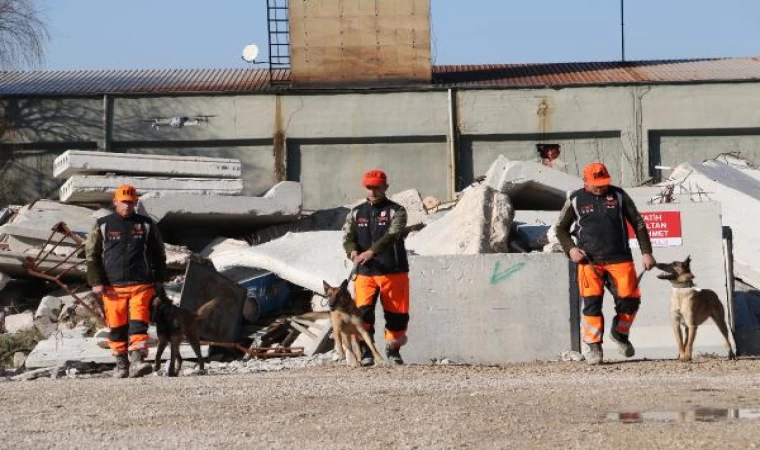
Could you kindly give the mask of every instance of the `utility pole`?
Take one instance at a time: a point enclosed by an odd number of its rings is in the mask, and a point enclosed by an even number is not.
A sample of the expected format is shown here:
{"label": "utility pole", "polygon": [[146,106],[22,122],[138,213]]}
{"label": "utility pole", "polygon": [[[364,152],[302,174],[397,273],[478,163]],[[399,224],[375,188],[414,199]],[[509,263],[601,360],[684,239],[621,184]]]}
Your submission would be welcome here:
{"label": "utility pole", "polygon": [[625,63],[625,41],[624,18],[624,0],[620,0],[620,7],[621,29],[621,60]]}

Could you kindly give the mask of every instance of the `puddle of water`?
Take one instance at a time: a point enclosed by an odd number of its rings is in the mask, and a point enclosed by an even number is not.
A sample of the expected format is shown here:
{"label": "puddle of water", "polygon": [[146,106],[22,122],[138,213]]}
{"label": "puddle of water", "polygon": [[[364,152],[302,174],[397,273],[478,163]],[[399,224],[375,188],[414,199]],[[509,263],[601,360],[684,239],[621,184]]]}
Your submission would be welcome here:
{"label": "puddle of water", "polygon": [[683,411],[660,411],[611,413],[607,415],[607,420],[629,424],[634,423],[679,423],[702,422],[717,422],[737,420],[760,420],[760,407],[753,408],[729,408],[725,409],[719,408],[696,408]]}

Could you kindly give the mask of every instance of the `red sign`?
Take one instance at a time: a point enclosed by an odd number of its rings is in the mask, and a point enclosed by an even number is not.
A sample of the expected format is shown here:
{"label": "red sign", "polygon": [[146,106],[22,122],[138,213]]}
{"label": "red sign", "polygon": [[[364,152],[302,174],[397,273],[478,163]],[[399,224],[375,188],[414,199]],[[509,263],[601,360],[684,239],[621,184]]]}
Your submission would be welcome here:
{"label": "red sign", "polygon": [[[646,224],[651,242],[654,247],[659,247],[678,246],[682,245],[682,237],[681,218],[680,211],[663,211],[659,212],[642,212],[641,215]],[[628,230],[631,247],[639,248],[633,228],[628,223]]]}

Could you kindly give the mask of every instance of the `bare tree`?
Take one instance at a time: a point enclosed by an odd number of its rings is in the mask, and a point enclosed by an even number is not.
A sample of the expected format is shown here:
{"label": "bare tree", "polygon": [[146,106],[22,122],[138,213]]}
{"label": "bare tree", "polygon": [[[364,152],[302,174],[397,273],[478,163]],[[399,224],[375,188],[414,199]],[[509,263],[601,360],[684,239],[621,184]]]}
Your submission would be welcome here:
{"label": "bare tree", "polygon": [[12,70],[41,64],[44,58],[44,44],[49,38],[49,33],[46,25],[41,18],[40,12],[35,6],[33,0],[0,0],[0,70]]}

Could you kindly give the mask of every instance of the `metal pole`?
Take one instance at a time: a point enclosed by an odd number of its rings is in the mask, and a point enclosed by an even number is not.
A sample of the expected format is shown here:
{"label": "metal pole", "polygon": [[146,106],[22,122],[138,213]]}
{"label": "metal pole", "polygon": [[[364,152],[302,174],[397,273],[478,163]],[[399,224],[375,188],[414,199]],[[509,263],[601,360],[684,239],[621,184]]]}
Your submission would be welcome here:
{"label": "metal pole", "polygon": [[624,63],[625,61],[625,42],[624,19],[624,0],[620,0],[620,5],[621,29],[621,59]]}

